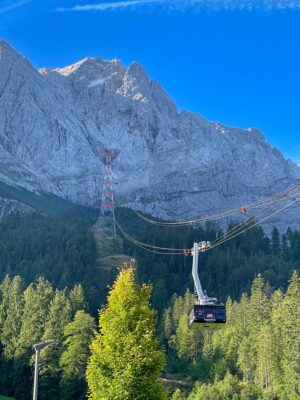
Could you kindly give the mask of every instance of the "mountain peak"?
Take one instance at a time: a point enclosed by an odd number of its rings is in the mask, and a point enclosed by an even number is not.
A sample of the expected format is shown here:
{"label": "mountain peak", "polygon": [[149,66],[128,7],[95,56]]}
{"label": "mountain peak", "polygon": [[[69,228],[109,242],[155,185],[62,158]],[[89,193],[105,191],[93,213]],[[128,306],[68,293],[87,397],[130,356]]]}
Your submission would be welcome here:
{"label": "mountain peak", "polygon": [[4,64],[7,66],[11,64],[13,62],[19,57],[21,57],[22,59],[26,59],[22,56],[10,46],[11,45],[4,40],[0,40],[0,63]]}
{"label": "mountain peak", "polygon": [[129,66],[127,72],[129,75],[135,78],[140,81],[148,82],[149,84],[149,78],[147,73],[144,67],[140,64],[134,61]]}
{"label": "mountain peak", "polygon": [[63,76],[67,77],[80,72],[100,72],[108,66],[118,69],[122,68],[122,63],[118,60],[114,60],[108,61],[103,59],[99,57],[85,57],[75,63],[62,68],[56,68],[51,71],[56,72]]}
{"label": "mountain peak", "polygon": [[[144,68],[138,62],[132,62],[126,69],[119,60],[108,61],[100,58],[87,57],[69,66],[52,70],[42,69],[39,74],[5,42],[1,40],[2,57],[0,65],[0,174],[13,177],[39,190],[46,190],[80,204],[98,206],[102,188],[104,168],[98,155],[106,148],[119,149],[120,153],[114,163],[114,184],[117,205],[135,208],[162,218],[181,219],[193,218],[234,208],[280,191],[296,184],[300,178],[300,169],[287,160],[267,143],[260,131],[254,128],[246,130],[208,121],[199,115],[183,111],[178,113],[174,103],[158,82],[150,80]],[[289,225],[297,227],[298,207],[285,211],[276,222],[280,229]]]}
{"label": "mountain peak", "polygon": [[100,64],[102,67],[102,59],[98,58],[87,57],[73,64],[71,64],[65,67],[52,69],[54,70],[52,71],[59,73],[60,75],[67,76],[71,75],[75,73],[83,68],[88,68],[92,67],[94,68],[99,66]]}
{"label": "mountain peak", "polygon": [[4,39],[0,39],[0,47],[9,49],[11,51],[15,53],[17,53],[15,49],[6,41]]}

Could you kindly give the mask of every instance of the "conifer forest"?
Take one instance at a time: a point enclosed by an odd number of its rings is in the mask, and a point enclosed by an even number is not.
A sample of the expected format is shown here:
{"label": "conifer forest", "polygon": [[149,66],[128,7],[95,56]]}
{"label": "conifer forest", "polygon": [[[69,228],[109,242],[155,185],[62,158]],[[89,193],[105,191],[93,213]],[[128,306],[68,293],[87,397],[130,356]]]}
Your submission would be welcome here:
{"label": "conifer forest", "polygon": [[[85,217],[58,217],[35,214],[23,215],[11,213],[0,221],[0,399],[28,400],[32,398],[34,359],[33,343],[56,339],[58,343],[41,351],[39,377],[39,399],[50,400],[112,399],[117,400],[300,400],[300,231],[289,229],[282,235],[276,227],[267,235],[260,225],[200,256],[199,271],[204,288],[226,305],[227,321],[220,330],[190,329],[187,323],[188,312],[194,302],[193,285],[191,274],[191,258],[183,255],[163,255],[147,252],[124,239],[121,252],[133,260],[125,267],[112,266],[104,275],[99,262],[99,245],[91,228],[97,216],[92,220]],[[190,248],[195,241],[213,240],[222,234],[222,230],[217,224],[170,229],[150,226],[139,220],[131,210],[116,209],[117,220],[132,236],[153,245]]]}

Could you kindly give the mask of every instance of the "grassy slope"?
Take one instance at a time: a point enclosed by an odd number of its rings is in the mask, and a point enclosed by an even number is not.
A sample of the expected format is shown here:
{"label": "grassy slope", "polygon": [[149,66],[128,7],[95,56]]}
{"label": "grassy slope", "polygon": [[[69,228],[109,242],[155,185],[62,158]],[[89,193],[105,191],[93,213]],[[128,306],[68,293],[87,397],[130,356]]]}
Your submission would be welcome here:
{"label": "grassy slope", "polygon": [[91,228],[91,230],[94,236],[96,244],[96,266],[100,279],[104,285],[104,286],[111,285],[115,278],[117,273],[117,269],[124,264],[128,264],[130,261],[130,257],[124,254],[123,248],[124,246],[122,238],[113,236],[107,232],[101,232],[99,229],[99,219],[96,224]]}

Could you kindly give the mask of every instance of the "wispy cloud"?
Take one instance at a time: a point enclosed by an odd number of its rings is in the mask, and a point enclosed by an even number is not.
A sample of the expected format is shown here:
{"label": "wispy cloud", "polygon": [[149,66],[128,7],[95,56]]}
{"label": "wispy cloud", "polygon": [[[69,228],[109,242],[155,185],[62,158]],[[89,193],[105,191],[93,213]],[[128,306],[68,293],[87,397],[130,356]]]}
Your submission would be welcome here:
{"label": "wispy cloud", "polygon": [[133,9],[158,5],[162,6],[166,9],[180,10],[184,11],[189,10],[199,10],[203,9],[215,11],[230,10],[241,10],[249,11],[262,10],[266,11],[279,10],[300,10],[300,0],[120,0],[122,1],[102,2],[94,4],[76,5],[72,7],[61,7],[56,9],[56,11],[64,12],[69,11],[79,12],[98,11],[111,11],[123,9]]}
{"label": "wispy cloud", "polygon": [[102,11],[118,9],[127,8],[133,8],[137,6],[142,6],[161,3],[165,3],[165,0],[124,0],[126,1],[106,2],[94,4],[78,5],[76,5],[70,8],[67,8],[63,7],[57,8],[57,11]]}
{"label": "wispy cloud", "polygon": [[3,14],[5,14],[23,6],[31,2],[33,0],[21,0],[11,2],[13,1],[6,2],[3,4],[1,5],[0,3],[0,15]]}

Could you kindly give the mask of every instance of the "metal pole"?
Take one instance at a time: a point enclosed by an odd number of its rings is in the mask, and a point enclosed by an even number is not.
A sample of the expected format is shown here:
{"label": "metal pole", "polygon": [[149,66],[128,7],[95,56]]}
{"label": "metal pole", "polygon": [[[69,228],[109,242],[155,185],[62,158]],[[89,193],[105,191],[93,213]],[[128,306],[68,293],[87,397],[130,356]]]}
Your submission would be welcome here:
{"label": "metal pole", "polygon": [[38,398],[38,379],[39,361],[39,350],[36,349],[35,359],[35,363],[34,380],[33,396],[33,400],[37,400]]}
{"label": "metal pole", "polygon": [[41,343],[34,344],[33,346],[36,353],[35,354],[35,362],[34,379],[33,396],[33,400],[37,400],[38,398],[38,383],[39,363],[39,351],[50,345],[54,345],[59,343],[58,341],[54,340],[51,339]]}
{"label": "metal pole", "polygon": [[115,238],[117,236],[116,229],[116,222],[114,209],[112,209],[113,219],[113,228]]}
{"label": "metal pole", "polygon": [[193,249],[192,252],[193,257],[192,274],[196,290],[198,298],[199,301],[205,297],[200,281],[198,271],[199,248],[199,244],[198,243],[194,243]]}

